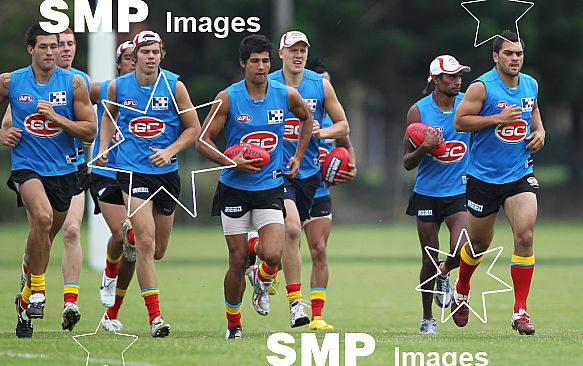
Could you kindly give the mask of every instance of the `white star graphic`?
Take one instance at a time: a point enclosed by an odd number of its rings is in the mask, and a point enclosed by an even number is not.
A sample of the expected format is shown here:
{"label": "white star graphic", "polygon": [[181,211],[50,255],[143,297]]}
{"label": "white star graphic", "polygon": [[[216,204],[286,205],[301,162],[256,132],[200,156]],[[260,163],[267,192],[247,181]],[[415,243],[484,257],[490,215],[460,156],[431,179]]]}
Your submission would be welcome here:
{"label": "white star graphic", "polygon": [[[502,253],[503,247],[499,246],[477,254],[475,252],[465,228],[463,228],[460,233],[457,243],[452,254],[444,252],[429,246],[425,246],[424,249],[432,262],[436,268],[436,274],[414,288],[417,291],[443,295],[444,297],[446,292],[429,289],[423,289],[422,286],[436,278],[440,274],[439,265],[433,258],[430,252],[431,251],[443,254],[449,257],[455,257],[458,250],[461,250],[461,245],[467,241],[472,255],[473,257],[485,255],[492,252],[497,252],[496,256],[487,270],[486,274],[493,278],[504,286],[506,288],[496,290],[486,291],[482,291],[482,301],[483,315],[478,314],[466,301],[462,301],[474,315],[480,319],[484,324],[487,323],[486,295],[505,292],[512,291],[512,287],[490,272]],[[446,306],[442,306],[441,311],[441,322],[444,323],[452,317],[454,313],[458,311],[462,306],[458,307],[455,312],[450,314],[446,318],[445,313]]]}
{"label": "white star graphic", "polygon": [[[95,331],[91,333],[84,334],[72,336],[73,340],[87,353],[87,356],[85,366],[87,366],[89,361],[90,356],[90,352],[85,348],[77,338],[96,335],[101,325],[101,320],[100,320]],[[123,366],[125,366],[125,360],[124,353],[137,341],[139,337],[135,335],[120,333],[114,330],[114,334],[120,336],[129,337],[133,339],[129,345],[121,352],[122,362]],[[102,318],[103,320],[104,316],[108,321],[110,319],[105,312]]]}
{"label": "white star graphic", "polygon": [[[235,167],[236,163],[221,152],[201,140],[204,143],[223,156],[232,163],[231,165],[195,170],[191,171],[191,179],[193,199],[193,207],[192,212],[163,186],[161,187],[152,194],[139,206],[135,210],[131,211],[131,202],[133,179],[133,172],[121,169],[97,166],[93,163],[100,157],[98,155],[87,164],[93,169],[101,169],[125,173],[129,174],[129,202],[127,210],[128,217],[131,217],[151,200],[155,195],[161,191],[165,192],[181,207],[192,217],[196,219],[197,213],[195,179],[195,174],[208,172],[222,169]],[[183,110],[179,109],[165,74],[162,69],[152,89],[152,93],[144,110],[141,110],[115,102],[108,100],[102,100],[102,103],[108,115],[113,122],[116,130],[120,132],[121,139],[103,153],[107,153],[126,140],[121,132],[116,121],[111,114],[106,104],[111,104],[115,105],[119,108],[123,108],[146,115],[151,106],[158,83],[163,78],[166,85],[170,93],[173,104],[179,115],[183,113],[213,105],[218,103],[218,107],[212,115],[208,125],[201,135],[205,133],[212,122],[222,103],[220,99]]]}
{"label": "white star graphic", "polygon": [[[474,47],[478,47],[483,44],[495,38],[495,37],[499,37],[503,39],[508,42],[512,43],[517,44],[517,43],[511,41],[503,37],[499,34],[496,34],[485,40],[479,43],[478,43],[478,37],[480,25],[480,20],[468,9],[467,5],[469,4],[482,2],[489,1],[487,0],[473,0],[471,1],[467,1],[460,4],[477,22],[476,35],[475,33]],[[510,2],[521,3],[530,5],[515,21],[516,28],[516,32],[518,36],[518,45],[520,42],[520,36],[518,24],[518,21],[535,5],[534,2],[529,1],[517,0],[507,0]]]}

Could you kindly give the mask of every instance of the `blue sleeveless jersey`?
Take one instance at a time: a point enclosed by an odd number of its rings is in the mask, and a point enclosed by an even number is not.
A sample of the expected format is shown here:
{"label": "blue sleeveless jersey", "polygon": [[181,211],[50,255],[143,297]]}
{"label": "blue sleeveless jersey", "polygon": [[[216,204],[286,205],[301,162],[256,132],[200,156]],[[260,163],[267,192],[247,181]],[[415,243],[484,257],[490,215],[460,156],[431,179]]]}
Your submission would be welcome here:
{"label": "blue sleeveless jersey", "polygon": [[[335,147],[335,139],[319,139],[318,148],[319,146],[319,153],[321,157],[325,156],[332,151]],[[324,180],[322,179],[318,188],[315,195],[315,198],[325,197],[330,195],[330,191]],[[325,128],[329,127],[334,123],[329,116],[330,115],[326,115],[323,119],[321,123],[321,128]],[[322,163],[324,161],[319,161]]]}
{"label": "blue sleeveless jersey", "polygon": [[[303,78],[297,90],[305,101],[313,114],[314,120],[320,122],[323,120],[325,95],[323,86],[322,75],[306,69],[304,72]],[[295,115],[288,110],[285,115],[284,155],[283,164],[287,165],[291,157],[295,154],[298,142],[300,121]],[[319,162],[319,157],[318,142],[316,138],[312,137],[301,162],[300,168],[296,178],[301,179],[307,178],[317,173],[320,169]],[[282,69],[268,75],[270,80],[275,80],[285,85],[285,81]]]}
{"label": "blue sleeveless jersey", "polygon": [[[158,82],[147,86],[138,84],[135,72],[116,78],[116,102],[128,108],[118,106],[119,114],[117,120],[118,125],[125,139],[118,147],[115,164],[117,168],[145,174],[163,174],[178,170],[177,158],[173,157],[172,161],[169,165],[158,167],[148,159],[155,153],[148,148],[166,148],[177,140],[181,126],[179,116],[173,101],[173,97],[176,93],[176,86],[179,76],[161,68],[160,73],[164,73],[167,79],[171,90],[168,89],[164,76],[160,75]],[[146,113],[141,113],[147,109]]]}
{"label": "blue sleeveless jersey", "polygon": [[[100,83],[100,95],[97,107],[97,132],[94,144],[92,159],[95,159],[99,151],[101,126],[103,115],[105,108],[102,103],[103,100],[108,100],[107,89],[112,80],[107,80]],[[96,168],[92,168],[92,173],[107,177],[115,180],[117,172],[115,171]],[[115,148],[110,150],[107,157],[108,161],[105,167],[111,168],[115,168],[115,159],[118,149],[119,148]],[[119,135],[116,131],[113,140],[118,141]],[[116,142],[112,141],[109,145],[109,148]]]}
{"label": "blue sleeveless jersey", "polygon": [[[82,141],[76,138],[75,139],[75,145],[77,149],[77,165],[81,165],[85,162],[84,151],[84,146]],[[77,74],[81,76],[82,76],[85,81],[87,88],[88,92],[90,88],[90,84],[88,75],[84,72],[80,70],[73,68],[72,67],[70,71],[74,74]]]}
{"label": "blue sleeveless jersey", "polygon": [[238,189],[252,191],[260,191],[274,188],[283,185],[282,171],[283,157],[284,115],[289,111],[288,94],[287,87],[277,81],[269,80],[265,98],[258,100],[252,100],[246,88],[245,79],[232,85],[226,89],[229,99],[229,112],[224,128],[227,148],[243,142],[259,146],[268,151],[270,155],[270,162],[258,172],[253,174],[239,173],[231,169],[223,169],[219,180],[226,185]]}
{"label": "blue sleeveless jersey", "polygon": [[418,169],[414,191],[419,194],[435,197],[448,197],[465,193],[466,175],[465,177],[468,161],[468,151],[470,143],[470,133],[456,131],[454,127],[455,112],[464,95],[460,93],[455,99],[454,108],[450,110],[440,110],[433,98],[433,93],[415,103],[420,112],[421,122],[440,129],[445,140],[446,146],[446,154],[434,157],[428,154],[420,162]]}
{"label": "blue sleeveless jersey", "polygon": [[77,159],[74,138],[55,123],[46,120],[44,116],[37,113],[37,100],[50,101],[56,113],[74,121],[73,96],[73,90],[72,85],[73,73],[57,67],[46,84],[40,84],[35,79],[32,66],[11,72],[9,99],[12,111],[13,127],[19,128],[23,130],[22,136],[19,143],[11,150],[12,170],[30,169],[42,176],[57,176],[75,172],[77,168],[75,163]]}
{"label": "blue sleeveless jersey", "polygon": [[536,81],[526,74],[520,73],[518,87],[509,88],[498,75],[496,68],[480,76],[475,82],[482,82],[486,89],[486,99],[480,112],[480,116],[489,116],[498,114],[505,108],[514,104],[522,108],[522,121],[514,124],[501,124],[488,127],[473,133],[473,143],[471,148],[468,174],[486,182],[496,184],[502,184],[515,181],[533,172],[530,154],[530,150],[526,149],[528,142],[525,138],[529,135],[531,130],[532,112],[538,96],[538,89]]}

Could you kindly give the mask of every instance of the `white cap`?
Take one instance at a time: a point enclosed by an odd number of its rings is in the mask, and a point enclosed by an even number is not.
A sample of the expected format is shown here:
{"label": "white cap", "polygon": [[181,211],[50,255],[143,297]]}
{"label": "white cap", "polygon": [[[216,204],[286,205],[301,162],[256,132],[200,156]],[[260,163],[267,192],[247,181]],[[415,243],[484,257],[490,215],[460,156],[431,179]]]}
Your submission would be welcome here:
{"label": "white cap", "polygon": [[292,46],[298,42],[305,42],[309,47],[310,45],[307,36],[303,33],[299,31],[289,31],[282,35],[280,42],[280,46],[279,49],[287,48]]}
{"label": "white cap", "polygon": [[134,47],[137,47],[143,43],[147,42],[148,41],[155,41],[161,43],[163,43],[161,38],[157,33],[152,31],[147,30],[139,33],[134,37],[133,41]]}
{"label": "white cap", "polygon": [[430,83],[432,75],[449,74],[456,74],[461,71],[462,72],[467,72],[472,71],[470,67],[462,65],[452,56],[448,55],[439,56],[432,61],[430,65],[430,69],[428,81]]}
{"label": "white cap", "polygon": [[134,44],[133,41],[125,41],[118,46],[116,50],[116,60],[119,60],[124,51],[129,48],[134,48]]}

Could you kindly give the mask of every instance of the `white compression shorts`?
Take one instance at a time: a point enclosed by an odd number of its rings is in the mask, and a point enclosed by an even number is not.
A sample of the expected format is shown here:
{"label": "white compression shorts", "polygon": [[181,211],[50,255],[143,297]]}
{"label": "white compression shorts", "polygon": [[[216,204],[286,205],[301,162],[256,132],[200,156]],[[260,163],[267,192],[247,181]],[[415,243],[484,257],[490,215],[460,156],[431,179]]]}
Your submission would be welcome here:
{"label": "white compression shorts", "polygon": [[221,211],[221,218],[224,234],[225,235],[230,235],[247,234],[251,226],[255,227],[257,231],[264,226],[270,224],[279,224],[284,225],[283,211],[271,209],[254,209],[237,218],[231,218],[227,216]]}

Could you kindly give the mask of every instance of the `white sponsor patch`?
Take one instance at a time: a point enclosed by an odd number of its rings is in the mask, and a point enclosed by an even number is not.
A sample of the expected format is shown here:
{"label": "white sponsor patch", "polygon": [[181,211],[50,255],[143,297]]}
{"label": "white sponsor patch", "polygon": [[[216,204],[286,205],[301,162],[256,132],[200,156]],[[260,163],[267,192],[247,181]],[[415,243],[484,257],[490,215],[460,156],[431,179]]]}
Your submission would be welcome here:
{"label": "white sponsor patch", "polygon": [[168,110],[168,97],[154,97],[152,100],[152,110]]}
{"label": "white sponsor patch", "polygon": [[284,113],[283,109],[279,109],[275,110],[268,110],[268,124],[275,124],[282,123],[284,120]]}
{"label": "white sponsor patch", "polygon": [[425,217],[429,216],[433,216],[433,214],[432,210],[418,210],[418,212],[417,216]]}
{"label": "white sponsor patch", "polygon": [[478,204],[468,199],[467,203],[467,207],[472,209],[478,212],[483,212],[483,205]]}
{"label": "white sponsor patch", "polygon": [[225,207],[224,212],[227,213],[235,213],[242,212],[242,207],[240,206],[232,206],[228,207]]}
{"label": "white sponsor patch", "polygon": [[132,189],[132,194],[144,193],[149,194],[149,189],[146,187],[137,187]]}
{"label": "white sponsor patch", "polygon": [[64,91],[60,91],[58,92],[53,92],[49,93],[49,102],[50,102],[52,106],[63,106],[67,105],[67,99],[66,92]]}
{"label": "white sponsor patch", "polygon": [[521,98],[522,110],[522,112],[529,112],[533,110],[535,102],[535,98]]}

